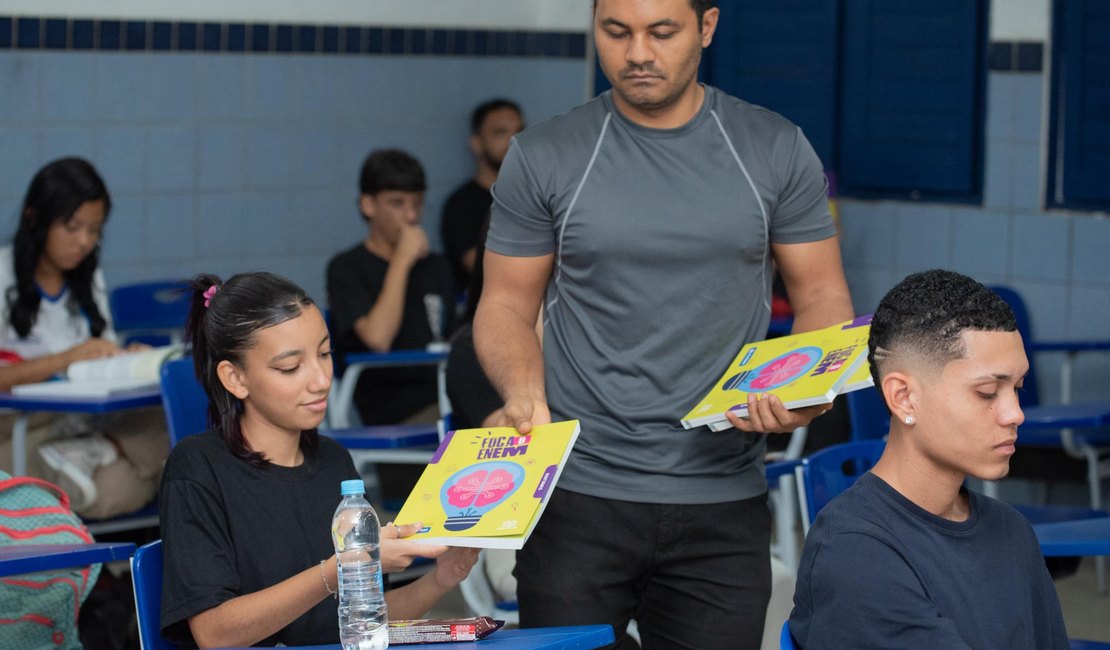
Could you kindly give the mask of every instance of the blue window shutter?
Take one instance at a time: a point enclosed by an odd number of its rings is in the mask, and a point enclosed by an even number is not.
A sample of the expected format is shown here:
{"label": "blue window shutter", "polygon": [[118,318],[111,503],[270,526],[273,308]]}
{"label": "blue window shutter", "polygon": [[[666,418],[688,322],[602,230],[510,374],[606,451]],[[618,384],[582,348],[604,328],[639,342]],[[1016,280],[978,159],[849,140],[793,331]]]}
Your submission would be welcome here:
{"label": "blue window shutter", "polygon": [[779,113],[801,127],[827,168],[834,166],[838,64],[839,0],[744,0],[744,2],[720,2],[721,17],[712,45],[707,49],[703,60],[704,80],[730,94]]}
{"label": "blue window shutter", "polygon": [[844,20],[838,177],[842,193],[860,196],[866,195],[975,201],[981,196],[988,4],[986,0],[853,0],[843,3]]}
{"label": "blue window shutter", "polygon": [[1102,0],[1056,0],[1053,45],[1051,123],[1048,203],[1058,207],[1110,209],[1110,35],[1110,4]]}

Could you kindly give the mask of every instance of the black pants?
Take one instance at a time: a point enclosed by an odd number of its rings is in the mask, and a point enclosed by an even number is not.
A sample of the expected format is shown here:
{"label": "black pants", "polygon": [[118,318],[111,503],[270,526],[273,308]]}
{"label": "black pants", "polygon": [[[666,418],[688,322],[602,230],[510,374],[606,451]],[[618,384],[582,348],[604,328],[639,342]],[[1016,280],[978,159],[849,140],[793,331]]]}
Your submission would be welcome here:
{"label": "black pants", "polygon": [[644,650],[683,648],[706,650],[759,648],[770,591],[769,541],[771,524],[766,495],[740,501],[702,505],[647,504],[596,498],[556,488],[539,524],[517,557],[518,596],[522,627],[610,623],[618,637],[615,647],[636,647],[624,634],[630,617],[636,619]]}

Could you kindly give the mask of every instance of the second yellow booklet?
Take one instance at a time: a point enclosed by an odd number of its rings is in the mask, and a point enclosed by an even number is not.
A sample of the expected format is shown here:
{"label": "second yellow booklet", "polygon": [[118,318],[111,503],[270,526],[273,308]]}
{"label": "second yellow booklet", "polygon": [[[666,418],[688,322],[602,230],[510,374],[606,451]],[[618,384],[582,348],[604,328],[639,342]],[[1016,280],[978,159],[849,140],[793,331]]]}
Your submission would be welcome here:
{"label": "second yellow booklet", "polygon": [[526,436],[509,427],[469,429],[448,432],[395,519],[398,523],[421,522],[425,525],[412,539],[457,546],[520,549],[540,517],[580,431],[579,421],[572,420],[537,426]]}

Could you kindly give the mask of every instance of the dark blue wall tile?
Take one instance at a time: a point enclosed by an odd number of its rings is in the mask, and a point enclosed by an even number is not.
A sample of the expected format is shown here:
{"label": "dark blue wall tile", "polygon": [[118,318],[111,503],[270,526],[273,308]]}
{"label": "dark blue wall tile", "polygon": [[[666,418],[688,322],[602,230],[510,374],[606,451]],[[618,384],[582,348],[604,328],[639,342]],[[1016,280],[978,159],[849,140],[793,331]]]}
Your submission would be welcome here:
{"label": "dark blue wall tile", "polygon": [[47,19],[45,22],[45,47],[51,49],[63,49],[67,48],[67,20],[63,19]]}
{"label": "dark blue wall tile", "polygon": [[125,41],[125,46],[127,50],[146,50],[146,41],[147,25],[145,22],[133,21],[126,22]]}
{"label": "dark blue wall tile", "polygon": [[428,30],[424,29],[414,29],[410,31],[410,38],[408,48],[408,54],[424,55],[430,53],[430,45],[428,39]]}
{"label": "dark blue wall tile", "polygon": [[342,29],[341,40],[342,46],[341,51],[353,54],[363,52],[363,29],[356,27],[346,27]]}
{"label": "dark blue wall tile", "polygon": [[275,41],[275,51],[282,52],[292,52],[294,48],[293,35],[293,27],[289,25],[278,25]]}
{"label": "dark blue wall tile", "polygon": [[396,29],[389,29],[385,30],[385,37],[386,45],[385,52],[389,54],[398,55],[402,55],[406,53],[405,46],[407,30],[398,28]]}
{"label": "dark blue wall tile", "polygon": [[118,21],[100,21],[99,26],[99,36],[98,49],[107,50],[115,50],[120,48],[121,30],[121,23]]}
{"label": "dark blue wall tile", "polygon": [[242,52],[246,50],[246,26],[241,23],[235,23],[227,25],[227,44],[225,50],[235,52]]}
{"label": "dark blue wall tile", "polygon": [[263,24],[256,24],[251,26],[251,36],[250,49],[254,52],[268,52],[270,49],[270,26]]}
{"label": "dark blue wall tile", "polygon": [[385,30],[382,28],[368,28],[366,31],[366,48],[364,51],[371,54],[380,54],[385,52]]}
{"label": "dark blue wall tile", "polygon": [[456,55],[466,55],[472,53],[470,50],[470,32],[463,30],[452,30],[450,33],[451,48],[449,54]]}
{"label": "dark blue wall tile", "polygon": [[1038,72],[1042,71],[1043,65],[1043,43],[1035,42],[1024,42],[1016,44],[1017,50],[1017,70],[1025,72]]}
{"label": "dark blue wall tile", "polygon": [[988,62],[990,70],[997,71],[1008,71],[1012,69],[1013,65],[1013,44],[1008,42],[993,42],[989,44],[988,55]]}
{"label": "dark blue wall tile", "polygon": [[313,25],[303,25],[298,27],[297,32],[297,51],[304,53],[311,53],[318,51],[317,36],[318,28]]}
{"label": "dark blue wall tile", "polygon": [[481,56],[491,54],[492,48],[490,33],[485,31],[475,31],[471,33],[471,44],[467,53]]}
{"label": "dark blue wall tile", "polygon": [[92,49],[95,43],[94,36],[94,24],[92,20],[74,20],[72,27],[72,41],[71,46],[73,49],[80,50]]}
{"label": "dark blue wall tile", "polygon": [[12,36],[14,21],[10,18],[4,17],[0,17],[0,48],[11,48],[13,40]]}
{"label": "dark blue wall tile", "polygon": [[568,40],[567,47],[564,56],[569,56],[575,58],[581,58],[585,57],[586,51],[586,34],[571,33],[566,35]]}
{"label": "dark blue wall tile", "polygon": [[173,23],[167,22],[154,22],[151,29],[151,49],[159,51],[165,51],[172,49],[172,43]]}
{"label": "dark blue wall tile", "polygon": [[502,31],[493,32],[493,39],[492,54],[499,56],[504,56],[509,54],[509,33]]}
{"label": "dark blue wall tile", "polygon": [[339,28],[336,26],[324,26],[321,31],[321,51],[329,53],[337,53],[339,50]]}
{"label": "dark blue wall tile", "polygon": [[17,21],[16,33],[17,37],[17,46],[21,48],[38,49],[41,45],[41,20],[37,18],[19,18]]}
{"label": "dark blue wall tile", "polygon": [[562,34],[552,33],[539,33],[533,41],[536,51],[536,55],[546,57],[558,57],[563,55],[563,47],[565,43],[565,39]]}
{"label": "dark blue wall tile", "polygon": [[201,48],[205,51],[218,51],[221,49],[222,35],[222,25],[217,23],[204,23],[201,27]]}
{"label": "dark blue wall tile", "polygon": [[178,36],[177,41],[177,49],[184,51],[193,51],[197,49],[198,43],[198,27],[196,23],[180,23],[177,27]]}
{"label": "dark blue wall tile", "polygon": [[446,55],[449,51],[448,43],[450,32],[446,30],[434,29],[431,33],[431,46],[430,53],[437,55]]}

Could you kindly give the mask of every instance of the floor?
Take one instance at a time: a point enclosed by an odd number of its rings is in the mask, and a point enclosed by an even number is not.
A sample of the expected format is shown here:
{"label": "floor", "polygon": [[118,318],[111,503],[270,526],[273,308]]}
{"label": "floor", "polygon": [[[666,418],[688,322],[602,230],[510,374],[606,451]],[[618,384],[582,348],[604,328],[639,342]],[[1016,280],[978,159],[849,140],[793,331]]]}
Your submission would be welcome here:
{"label": "floor", "polygon": [[1110,642],[1110,596],[1099,594],[1096,586],[1095,563],[1093,558],[1084,558],[1078,570],[1071,576],[1057,579],[1055,583],[1070,638],[1097,641]]}

